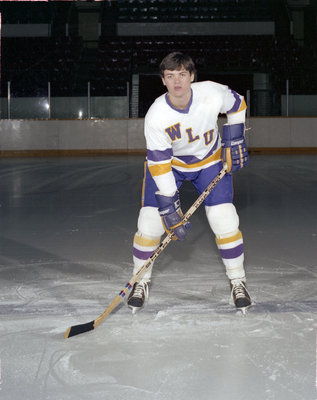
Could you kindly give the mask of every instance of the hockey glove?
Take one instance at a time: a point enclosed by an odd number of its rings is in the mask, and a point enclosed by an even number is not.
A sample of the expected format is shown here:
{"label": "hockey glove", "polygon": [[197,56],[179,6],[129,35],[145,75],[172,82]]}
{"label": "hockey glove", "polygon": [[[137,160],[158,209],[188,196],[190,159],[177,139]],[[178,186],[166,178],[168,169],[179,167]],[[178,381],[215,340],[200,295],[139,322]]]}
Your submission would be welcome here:
{"label": "hockey glove", "polygon": [[183,214],[180,207],[179,195],[177,191],[173,196],[166,196],[162,195],[157,192],[155,195],[157,200],[159,213],[162,219],[163,224],[165,229],[167,233],[171,232],[174,234],[173,237],[174,240],[184,240],[187,234],[187,229],[192,225],[188,222],[184,223],[183,220]]}
{"label": "hockey glove", "polygon": [[234,172],[242,168],[248,164],[249,158],[244,136],[244,123],[239,123],[241,124],[227,125],[227,124],[223,126],[222,137],[222,156],[221,154],[222,161],[227,163],[227,172]]}

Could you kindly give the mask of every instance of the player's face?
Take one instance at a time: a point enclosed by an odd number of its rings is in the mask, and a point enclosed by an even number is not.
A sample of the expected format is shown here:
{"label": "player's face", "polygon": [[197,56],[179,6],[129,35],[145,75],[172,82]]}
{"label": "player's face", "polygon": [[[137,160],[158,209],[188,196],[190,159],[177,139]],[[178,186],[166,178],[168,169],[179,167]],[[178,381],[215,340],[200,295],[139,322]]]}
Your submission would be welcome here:
{"label": "player's face", "polygon": [[168,91],[170,96],[177,98],[181,98],[188,95],[190,92],[191,83],[193,82],[194,78],[194,74],[190,74],[183,66],[178,70],[164,70],[164,76],[162,79],[163,83],[166,87]]}

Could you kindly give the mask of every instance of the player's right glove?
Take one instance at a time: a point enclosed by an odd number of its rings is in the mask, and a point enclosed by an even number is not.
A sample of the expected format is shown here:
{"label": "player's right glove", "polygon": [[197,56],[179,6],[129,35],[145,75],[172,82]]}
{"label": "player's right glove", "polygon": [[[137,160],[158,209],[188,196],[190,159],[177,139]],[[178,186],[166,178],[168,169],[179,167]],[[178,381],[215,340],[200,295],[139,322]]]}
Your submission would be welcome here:
{"label": "player's right glove", "polygon": [[244,123],[230,125],[224,124],[222,132],[222,156],[221,154],[222,161],[227,163],[227,172],[234,172],[242,168],[248,164],[249,158],[244,136]]}
{"label": "player's right glove", "polygon": [[183,214],[180,207],[180,203],[178,191],[172,196],[166,196],[162,195],[158,192],[155,194],[158,205],[158,210],[162,220],[165,229],[167,233],[171,232],[174,234],[173,237],[174,240],[184,240],[187,234],[187,228],[188,230],[191,224],[188,222],[184,223],[183,218]]}

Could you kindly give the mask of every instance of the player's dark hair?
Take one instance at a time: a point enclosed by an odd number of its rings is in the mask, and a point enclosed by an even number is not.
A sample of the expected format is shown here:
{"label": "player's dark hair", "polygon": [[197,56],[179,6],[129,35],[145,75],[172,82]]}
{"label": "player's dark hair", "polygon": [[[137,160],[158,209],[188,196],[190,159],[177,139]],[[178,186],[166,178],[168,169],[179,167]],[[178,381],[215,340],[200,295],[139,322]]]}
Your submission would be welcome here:
{"label": "player's dark hair", "polygon": [[169,54],[161,61],[161,62],[159,66],[159,72],[161,77],[164,77],[164,71],[167,70],[172,70],[170,71],[178,70],[182,68],[182,66],[191,74],[196,72],[195,65],[192,59],[189,55],[184,54],[180,52],[173,52]]}

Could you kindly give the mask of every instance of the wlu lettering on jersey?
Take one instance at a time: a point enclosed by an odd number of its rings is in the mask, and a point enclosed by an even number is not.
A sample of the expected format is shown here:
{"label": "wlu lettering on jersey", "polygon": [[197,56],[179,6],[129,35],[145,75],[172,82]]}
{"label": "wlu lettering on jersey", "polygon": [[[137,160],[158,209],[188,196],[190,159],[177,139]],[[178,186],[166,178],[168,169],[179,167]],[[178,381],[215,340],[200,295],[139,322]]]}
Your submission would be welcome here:
{"label": "wlu lettering on jersey", "polygon": [[181,139],[180,123],[175,124],[165,129],[165,131],[169,136],[172,141],[175,141],[177,139]]}
{"label": "wlu lettering on jersey", "polygon": [[[165,131],[169,136],[172,141],[174,141],[182,138],[181,126],[179,122],[165,129]],[[188,142],[190,143],[195,142],[195,141],[200,139],[200,136],[194,134],[192,128],[186,128],[185,131],[188,138]],[[202,135],[206,146],[207,145],[208,145],[213,141],[214,137],[214,129],[213,129],[206,132]]]}

